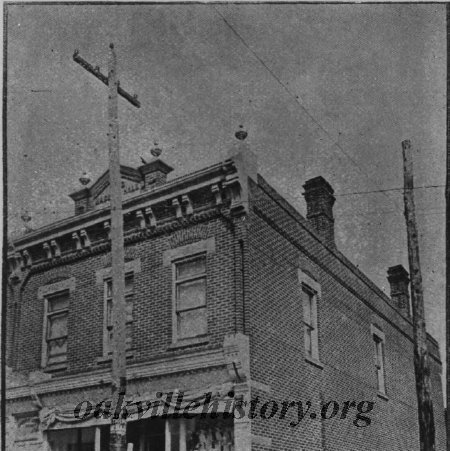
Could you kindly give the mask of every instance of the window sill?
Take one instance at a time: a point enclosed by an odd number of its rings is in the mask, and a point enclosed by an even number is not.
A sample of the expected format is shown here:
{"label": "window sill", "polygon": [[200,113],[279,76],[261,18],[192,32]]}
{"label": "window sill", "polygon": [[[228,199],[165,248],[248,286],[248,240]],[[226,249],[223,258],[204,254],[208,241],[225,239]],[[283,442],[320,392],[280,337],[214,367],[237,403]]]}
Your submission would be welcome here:
{"label": "window sill", "polygon": [[314,366],[320,369],[323,369],[324,367],[322,363],[317,359],[316,359],[309,357],[305,357],[305,361]]}
{"label": "window sill", "polygon": [[209,342],[209,336],[207,335],[203,335],[203,336],[181,339],[171,344],[168,349],[176,349],[181,348],[198,345],[208,344]]}
{"label": "window sill", "polygon": [[[102,356],[97,358],[96,360],[97,364],[107,363],[112,361],[112,355],[108,355],[106,356]],[[133,354],[131,351],[127,351],[126,354],[126,359],[130,359],[133,358]]]}
{"label": "window sill", "polygon": [[43,371],[48,373],[66,370],[67,368],[67,362],[62,362],[60,363],[48,364],[47,366],[43,367]]}
{"label": "window sill", "polygon": [[380,398],[386,401],[390,400],[389,399],[386,394],[382,393],[383,392],[379,392],[378,391],[377,396]]}

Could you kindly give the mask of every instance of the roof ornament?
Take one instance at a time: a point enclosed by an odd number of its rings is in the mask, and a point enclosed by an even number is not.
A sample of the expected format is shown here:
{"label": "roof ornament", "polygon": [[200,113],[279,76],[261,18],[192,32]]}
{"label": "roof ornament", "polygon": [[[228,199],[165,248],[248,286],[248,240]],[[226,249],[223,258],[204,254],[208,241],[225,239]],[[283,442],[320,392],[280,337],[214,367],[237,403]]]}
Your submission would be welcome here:
{"label": "roof ornament", "polygon": [[248,135],[247,131],[243,130],[243,125],[239,125],[240,130],[238,130],[235,134],[235,136],[238,140],[242,141],[246,139]]}
{"label": "roof ornament", "polygon": [[151,154],[156,158],[157,158],[161,155],[162,151],[162,149],[158,147],[158,143],[156,142],[154,142],[154,146],[156,146],[151,149]]}
{"label": "roof ornament", "polygon": [[86,171],[83,171],[83,172],[80,178],[79,177],[79,182],[84,186],[88,185],[91,181],[90,177],[89,176]]}
{"label": "roof ornament", "polygon": [[32,227],[30,223],[32,219],[31,213],[26,209],[24,209],[21,214],[21,218],[24,223],[25,231],[25,233],[32,231]]}
{"label": "roof ornament", "polygon": [[23,210],[21,217],[22,221],[26,223],[26,224],[30,222],[32,218],[31,217],[30,212],[29,214],[28,210]]}

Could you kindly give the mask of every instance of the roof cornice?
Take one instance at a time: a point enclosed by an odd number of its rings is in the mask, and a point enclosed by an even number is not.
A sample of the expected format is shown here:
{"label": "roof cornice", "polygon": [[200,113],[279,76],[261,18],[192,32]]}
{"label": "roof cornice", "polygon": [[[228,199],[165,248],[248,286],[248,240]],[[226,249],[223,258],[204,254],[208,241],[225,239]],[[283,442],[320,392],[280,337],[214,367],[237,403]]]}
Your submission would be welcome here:
{"label": "roof cornice", "polygon": [[[150,191],[145,191],[138,195],[128,198],[123,201],[123,213],[125,214],[137,209],[146,207],[172,198],[176,196],[185,194],[193,190],[225,180],[226,176],[226,172],[231,170],[233,161],[229,159],[224,161],[183,176],[177,178],[162,185],[156,187]],[[43,240],[47,241],[69,233],[95,224],[99,222],[107,220],[110,216],[110,207],[101,209],[91,210],[82,214],[69,217],[42,227],[18,238],[13,241],[14,248],[17,250],[37,244]]]}

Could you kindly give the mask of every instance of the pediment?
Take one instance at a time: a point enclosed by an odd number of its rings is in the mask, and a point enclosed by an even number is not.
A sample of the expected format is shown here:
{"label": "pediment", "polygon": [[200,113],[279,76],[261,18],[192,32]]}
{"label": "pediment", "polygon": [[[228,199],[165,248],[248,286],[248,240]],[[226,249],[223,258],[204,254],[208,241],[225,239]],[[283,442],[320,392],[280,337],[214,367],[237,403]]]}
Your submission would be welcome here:
{"label": "pediment", "polygon": [[[109,170],[108,170],[94,183],[90,190],[91,192],[92,206],[95,208],[104,208],[110,201],[110,193]],[[136,169],[125,166],[121,166],[121,181],[123,198],[127,198],[137,194],[141,190],[142,178],[140,174]]]}

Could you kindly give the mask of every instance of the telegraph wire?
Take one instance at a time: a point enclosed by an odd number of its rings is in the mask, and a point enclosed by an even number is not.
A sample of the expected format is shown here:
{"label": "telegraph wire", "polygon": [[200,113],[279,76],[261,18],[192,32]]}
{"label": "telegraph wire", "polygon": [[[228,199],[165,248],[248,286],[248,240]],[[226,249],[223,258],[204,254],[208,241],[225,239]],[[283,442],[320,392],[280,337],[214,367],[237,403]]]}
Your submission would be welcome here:
{"label": "telegraph wire", "polygon": [[[353,195],[361,195],[381,193],[392,191],[401,191],[405,188],[400,187],[396,188],[392,188],[376,190],[368,191],[362,191],[342,193],[335,193],[335,196],[339,196],[341,197]],[[43,207],[41,211],[35,211],[29,212],[33,215],[47,215],[51,214],[74,213],[74,208],[66,209],[59,209],[51,211],[45,211],[50,209]],[[445,187],[445,185],[424,185],[415,187],[412,189],[425,189],[440,188]],[[394,213],[399,211],[397,210],[387,210],[389,211],[384,211],[369,213],[371,214],[375,214]],[[18,212],[8,214],[8,216],[15,216],[19,217],[22,215]],[[437,211],[436,210],[416,210],[424,213]],[[440,212],[441,210],[437,210]]]}
{"label": "telegraph wire", "polygon": [[[398,187],[400,188],[378,189],[380,190],[366,191],[355,192],[343,193],[336,193],[335,196],[341,196],[360,195],[364,194],[381,193],[393,191],[400,191],[404,189],[403,187]],[[445,185],[425,185],[421,186],[417,186],[412,189],[419,189],[438,188],[445,187]]]}
{"label": "telegraph wire", "polygon": [[[236,30],[216,7],[212,5],[213,8],[227,26],[249,51],[279,84],[300,107],[304,112],[328,137],[331,141],[332,145],[337,147],[359,170],[367,175],[370,174],[358,164],[331,135],[325,128],[308,110],[300,101],[300,96],[294,95],[274,72],[254,50],[250,46],[245,40],[240,33]],[[385,194],[385,196],[397,206],[399,212],[401,212],[401,208],[397,205],[396,201]]]}

